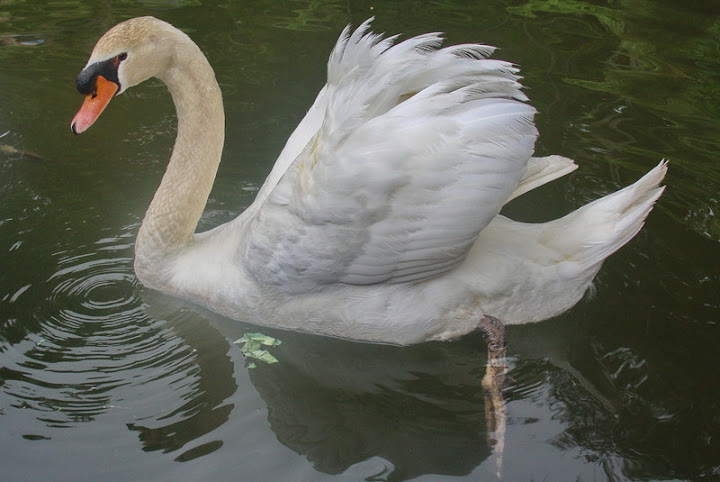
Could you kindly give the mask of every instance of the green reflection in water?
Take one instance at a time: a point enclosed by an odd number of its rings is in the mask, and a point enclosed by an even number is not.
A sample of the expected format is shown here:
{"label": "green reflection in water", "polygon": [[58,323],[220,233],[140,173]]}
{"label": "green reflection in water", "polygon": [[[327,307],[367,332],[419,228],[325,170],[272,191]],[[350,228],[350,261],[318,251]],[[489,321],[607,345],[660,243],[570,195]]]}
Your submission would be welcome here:
{"label": "green reflection in water", "polygon": [[[597,69],[587,76],[562,78],[568,84],[613,96],[614,109],[643,108],[657,116],[653,125],[645,126],[646,135],[654,132],[657,140],[652,148],[629,143],[614,144],[607,142],[603,147],[609,151],[625,153],[630,157],[670,157],[673,167],[673,176],[684,176],[682,182],[671,184],[663,203],[677,221],[712,239],[720,240],[720,223],[714,214],[720,210],[720,201],[711,187],[720,184],[720,169],[716,160],[720,147],[720,129],[716,120],[720,117],[720,17],[686,9],[675,9],[669,2],[641,1],[627,1],[614,3],[613,8],[571,0],[537,1],[507,8],[510,13],[531,18],[543,15],[548,22],[556,22],[559,16],[593,18],[618,40],[613,50],[603,58],[595,60]],[[610,161],[632,169],[632,164],[613,157]],[[584,120],[591,122],[598,112],[588,112]],[[666,142],[669,133],[675,142]]]}

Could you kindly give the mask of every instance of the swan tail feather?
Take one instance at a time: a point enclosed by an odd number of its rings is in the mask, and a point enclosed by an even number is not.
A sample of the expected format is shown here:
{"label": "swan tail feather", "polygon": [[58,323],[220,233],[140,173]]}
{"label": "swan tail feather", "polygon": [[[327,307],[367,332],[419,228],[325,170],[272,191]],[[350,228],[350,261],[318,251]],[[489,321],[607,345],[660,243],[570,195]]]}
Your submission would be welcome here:
{"label": "swan tail feather", "polygon": [[525,173],[517,187],[509,197],[506,203],[536,188],[568,174],[576,170],[578,166],[572,159],[557,155],[543,157],[532,157],[529,159]]}
{"label": "swan tail feather", "polygon": [[658,165],[633,184],[588,204],[560,219],[547,223],[549,229],[543,230],[553,239],[546,239],[544,243],[561,252],[568,259],[576,262],[579,269],[596,271],[604,260],[630,241],[640,230],[654,205],[663,192],[665,187],[660,185],[667,172],[667,160],[662,160]]}

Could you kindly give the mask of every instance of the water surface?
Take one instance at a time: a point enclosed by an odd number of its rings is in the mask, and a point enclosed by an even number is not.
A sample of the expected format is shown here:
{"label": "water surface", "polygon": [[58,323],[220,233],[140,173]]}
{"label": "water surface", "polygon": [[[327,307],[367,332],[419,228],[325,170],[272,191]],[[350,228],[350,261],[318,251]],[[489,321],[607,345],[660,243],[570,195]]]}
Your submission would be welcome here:
{"label": "water surface", "polygon": [[[538,108],[539,154],[561,154],[578,160],[576,173],[514,201],[506,214],[529,222],[551,219],[633,181],[664,157],[671,159],[668,189],[638,237],[604,264],[594,292],[569,312],[553,320],[509,329],[510,376],[503,474],[507,480],[709,479],[720,476],[720,248],[720,162],[720,9],[709,2],[641,1],[336,2],[315,0],[275,2],[164,2],[17,1],[0,3],[0,331],[0,466],[3,480],[409,480],[493,480],[495,471],[480,384],[486,357],[479,337],[401,348],[356,343],[253,327],[144,288],[132,274],[133,245],[138,226],[161,176],[175,137],[174,113],[169,96],[160,82],[149,82],[116,99],[95,126],[81,137],[71,136],[69,122],[82,101],[72,84],[99,35],[123,18],[152,14],[188,32],[208,55],[225,94],[228,133],[224,159],[200,229],[206,229],[231,219],[248,206],[286,139],[323,84],[327,55],[342,27],[375,15],[375,30],[409,35],[444,30],[449,42],[483,42],[503,47],[496,56],[521,64],[531,102]],[[250,367],[235,339],[257,330],[283,341],[271,351],[280,362]]]}

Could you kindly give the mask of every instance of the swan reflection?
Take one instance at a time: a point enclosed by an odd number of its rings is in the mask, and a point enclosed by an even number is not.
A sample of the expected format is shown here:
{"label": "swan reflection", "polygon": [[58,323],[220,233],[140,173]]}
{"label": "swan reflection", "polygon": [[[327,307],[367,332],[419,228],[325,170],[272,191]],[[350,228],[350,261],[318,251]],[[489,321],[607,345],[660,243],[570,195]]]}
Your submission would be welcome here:
{"label": "swan reflection", "polygon": [[[343,473],[355,464],[377,458],[387,463],[394,479],[402,480],[426,474],[467,475],[492,454],[492,447],[488,442],[484,390],[482,384],[486,364],[485,344],[480,336],[473,335],[452,343],[435,342],[406,347],[362,343],[276,330],[263,331],[283,341],[282,345],[272,348],[272,353],[280,362],[272,364],[257,363],[255,368],[248,371],[251,382],[267,406],[267,416],[271,429],[281,443],[307,458],[317,470],[331,474]],[[213,322],[229,339],[238,338],[244,327],[235,321],[216,318]]]}

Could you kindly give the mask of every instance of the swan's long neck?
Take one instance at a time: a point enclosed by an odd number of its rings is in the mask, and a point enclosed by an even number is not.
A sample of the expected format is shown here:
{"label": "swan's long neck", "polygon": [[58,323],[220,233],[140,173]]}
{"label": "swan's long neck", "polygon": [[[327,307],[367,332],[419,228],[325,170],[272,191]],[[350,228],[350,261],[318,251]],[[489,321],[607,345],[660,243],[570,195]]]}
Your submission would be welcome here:
{"label": "swan's long neck", "polygon": [[210,193],[221,157],[224,140],[224,115],[221,92],[212,69],[202,51],[182,33],[177,40],[176,52],[166,71],[160,77],[167,86],[171,94],[177,111],[178,127],[175,145],[165,173],[145,216],[137,237],[136,246],[136,271],[145,273],[157,270],[157,264],[170,255],[175,254],[192,242],[193,235]]}

